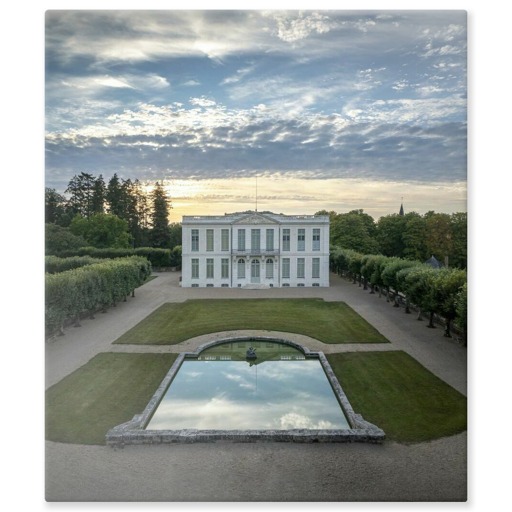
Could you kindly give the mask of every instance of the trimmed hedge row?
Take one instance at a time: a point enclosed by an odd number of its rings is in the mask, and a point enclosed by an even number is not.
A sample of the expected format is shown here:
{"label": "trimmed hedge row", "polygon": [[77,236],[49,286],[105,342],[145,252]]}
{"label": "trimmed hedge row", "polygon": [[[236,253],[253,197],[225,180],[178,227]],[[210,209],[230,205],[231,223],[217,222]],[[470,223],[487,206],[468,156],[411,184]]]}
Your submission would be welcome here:
{"label": "trimmed hedge row", "polygon": [[467,311],[467,275],[465,270],[454,268],[433,268],[425,263],[380,255],[369,255],[338,247],[331,247],[330,256],[330,267],[333,272],[350,277],[354,283],[359,282],[366,290],[370,285],[370,294],[377,288],[380,296],[383,290],[387,301],[392,301],[394,306],[398,308],[401,295],[405,300],[405,312],[409,313],[409,305],[414,304],[419,310],[418,320],[423,312],[429,312],[429,327],[434,327],[433,321],[436,314],[444,320],[445,328],[445,336],[451,337],[450,329],[452,321],[461,329],[463,341],[466,342]]}
{"label": "trimmed hedge row", "polygon": [[88,314],[92,317],[97,310],[105,310],[130,294],[134,295],[134,289],[144,283],[151,273],[151,264],[145,257],[130,257],[104,261],[54,274],[46,273],[45,278],[45,325],[47,337],[63,331],[65,324],[73,320],[77,326],[82,315]]}
{"label": "trimmed hedge row", "polygon": [[75,256],[64,258],[53,256],[45,256],[45,271],[50,274],[53,274],[82,267],[88,265],[99,263],[106,260],[99,258],[94,258],[90,256]]}
{"label": "trimmed hedge row", "polygon": [[106,258],[110,259],[123,257],[136,256],[146,257],[151,263],[152,267],[173,267],[181,265],[181,251],[160,248],[142,247],[132,249],[83,247],[79,249],[69,250],[59,252],[56,256],[64,258],[75,256],[90,256],[96,258]]}

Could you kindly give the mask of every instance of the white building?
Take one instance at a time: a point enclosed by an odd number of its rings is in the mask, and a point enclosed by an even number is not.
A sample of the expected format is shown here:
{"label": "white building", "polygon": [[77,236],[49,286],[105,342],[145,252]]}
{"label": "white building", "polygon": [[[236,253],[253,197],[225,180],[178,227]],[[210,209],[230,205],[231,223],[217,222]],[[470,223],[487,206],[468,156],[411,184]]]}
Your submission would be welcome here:
{"label": "white building", "polygon": [[329,216],[299,215],[293,216],[263,212],[228,213],[223,216],[184,216],[182,223],[182,287],[296,287],[329,286]]}

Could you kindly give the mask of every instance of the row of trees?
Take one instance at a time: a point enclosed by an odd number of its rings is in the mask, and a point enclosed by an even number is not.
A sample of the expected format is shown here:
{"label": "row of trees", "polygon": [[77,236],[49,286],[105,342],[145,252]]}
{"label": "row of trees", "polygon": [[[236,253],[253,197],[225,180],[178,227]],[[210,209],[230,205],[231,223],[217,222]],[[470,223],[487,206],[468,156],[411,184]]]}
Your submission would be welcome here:
{"label": "row of trees", "polygon": [[[68,228],[75,234],[84,237],[92,245],[98,247],[118,246],[123,247],[130,245],[137,247],[146,246],[168,248],[181,244],[181,229],[172,230],[169,221],[169,213],[172,205],[162,184],[158,181],[148,193],[139,180],[121,179],[115,174],[106,184],[101,174],[97,177],[91,174],[82,172],[71,179],[65,192],[67,196],[60,194],[54,189],[45,188],[45,217],[46,223]],[[115,236],[105,237],[115,231]]]}
{"label": "row of trees", "polygon": [[398,308],[400,296],[405,297],[405,312],[410,313],[411,303],[419,309],[418,318],[421,319],[422,312],[429,314],[429,327],[434,327],[434,318],[436,314],[445,320],[445,336],[451,337],[451,325],[454,320],[461,331],[464,342],[466,342],[467,320],[467,275],[465,270],[454,268],[444,268],[436,269],[422,262],[381,255],[364,254],[348,249],[332,247],[330,258],[331,270],[340,275],[348,275],[371,293],[378,291],[380,297],[383,291],[388,301],[392,301]]}
{"label": "row of trees", "polygon": [[[45,279],[45,322],[46,336],[64,332],[64,327],[67,322],[74,322],[78,326],[81,318],[86,315],[92,318],[97,311],[103,311],[123,300],[130,294],[134,297],[134,289],[144,283],[151,273],[151,263],[144,257],[129,257],[92,263],[74,261],[69,264],[75,268],[52,274],[46,272]],[[57,262],[54,257],[50,263],[55,268],[65,268],[69,265],[64,262]]]}
{"label": "row of trees", "polygon": [[361,209],[343,213],[329,212],[325,210],[316,213],[330,216],[330,244],[366,254],[380,254],[412,260],[425,261],[433,255],[440,261],[461,269],[467,268],[467,214],[462,212],[451,214],[437,213],[430,211],[423,215],[413,212],[404,215],[396,214],[381,217],[377,222]]}

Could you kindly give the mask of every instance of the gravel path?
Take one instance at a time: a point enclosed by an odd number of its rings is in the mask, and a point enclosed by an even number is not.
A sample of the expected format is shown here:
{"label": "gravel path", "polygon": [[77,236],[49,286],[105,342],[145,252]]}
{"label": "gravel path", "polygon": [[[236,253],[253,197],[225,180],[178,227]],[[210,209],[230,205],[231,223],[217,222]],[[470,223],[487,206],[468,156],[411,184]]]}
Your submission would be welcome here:
{"label": "gravel path", "polygon": [[[100,446],[85,446],[46,442],[46,501],[409,501],[465,501],[467,493],[467,437],[465,433],[427,443],[404,445],[388,441],[381,445],[351,444],[219,443],[157,446],[129,446],[121,450]],[[136,291],[136,296],[92,320],[85,320],[80,328],[69,327],[65,335],[46,344],[46,387],[51,386],[102,351],[191,351],[204,342],[205,337],[199,337],[182,344],[168,347],[112,346],[113,341],[165,302],[180,302],[189,298],[322,297],[326,300],[345,301],[390,340],[390,345],[371,344],[326,345],[307,337],[291,338],[313,350],[329,352],[361,350],[404,350],[439,377],[465,395],[467,391],[467,351],[452,340],[444,338],[442,328],[426,329],[426,322],[418,322],[414,314],[410,315],[343,279],[332,275],[330,288],[251,290],[229,289],[183,289],[178,286],[178,273],[163,273]]]}

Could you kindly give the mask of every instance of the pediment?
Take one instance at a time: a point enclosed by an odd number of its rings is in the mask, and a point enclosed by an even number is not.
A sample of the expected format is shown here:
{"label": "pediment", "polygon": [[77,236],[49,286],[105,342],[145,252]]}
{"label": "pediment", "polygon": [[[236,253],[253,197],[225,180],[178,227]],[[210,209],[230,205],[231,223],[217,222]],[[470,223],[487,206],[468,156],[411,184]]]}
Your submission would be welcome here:
{"label": "pediment", "polygon": [[256,213],[250,213],[234,222],[234,224],[248,224],[252,225],[267,224],[277,224],[279,223],[275,220],[262,214]]}

